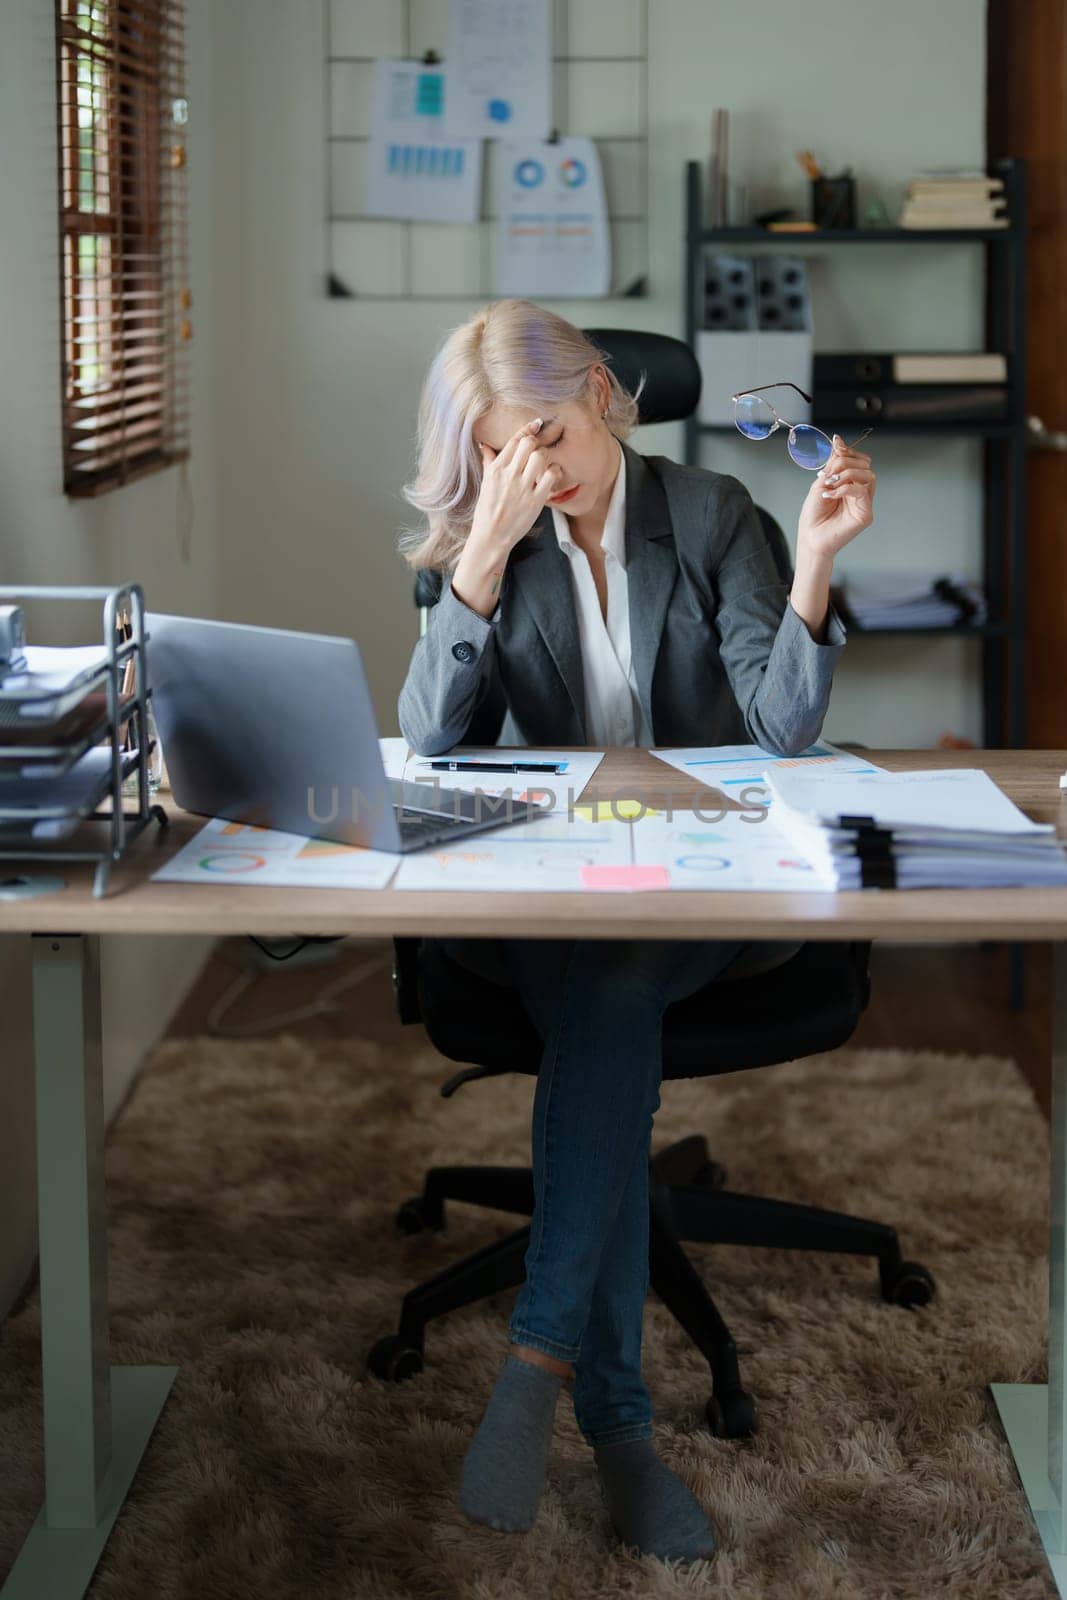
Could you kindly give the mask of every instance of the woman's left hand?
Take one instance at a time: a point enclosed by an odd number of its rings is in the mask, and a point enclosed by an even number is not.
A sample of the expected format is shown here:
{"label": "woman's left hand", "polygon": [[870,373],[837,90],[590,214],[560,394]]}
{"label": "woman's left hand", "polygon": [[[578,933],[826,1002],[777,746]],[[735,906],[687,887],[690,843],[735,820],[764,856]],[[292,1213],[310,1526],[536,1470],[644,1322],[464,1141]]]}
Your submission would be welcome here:
{"label": "woman's left hand", "polygon": [[803,544],[813,556],[832,559],[846,545],[873,522],[873,500],[876,482],[869,455],[848,446],[836,433],[833,438],[834,450],[830,459],[814,480],[802,507],[798,525],[798,547]]}

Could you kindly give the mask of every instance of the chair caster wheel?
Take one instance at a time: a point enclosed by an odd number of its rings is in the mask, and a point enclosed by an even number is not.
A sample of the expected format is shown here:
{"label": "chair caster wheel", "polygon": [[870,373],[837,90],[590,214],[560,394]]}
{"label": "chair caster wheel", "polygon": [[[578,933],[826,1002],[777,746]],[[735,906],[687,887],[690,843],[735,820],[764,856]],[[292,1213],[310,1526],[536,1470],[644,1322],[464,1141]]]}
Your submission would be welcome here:
{"label": "chair caster wheel", "polygon": [[423,1371],[424,1362],[422,1349],[405,1342],[396,1334],[381,1338],[372,1348],[367,1359],[367,1369],[370,1374],[389,1382],[403,1382]]}
{"label": "chair caster wheel", "polygon": [[424,1195],[417,1195],[401,1203],[396,1214],[396,1224],[399,1231],[409,1236],[428,1230],[441,1231],[444,1226],[444,1215],[443,1206],[440,1202],[427,1204]]}
{"label": "chair caster wheel", "polygon": [[756,1406],[751,1396],[741,1388],[727,1390],[722,1396],[714,1392],[708,1401],[705,1410],[707,1422],[714,1436],[720,1438],[744,1438],[752,1436],[757,1430],[758,1423]]}
{"label": "chair caster wheel", "polygon": [[930,1272],[919,1263],[904,1261],[889,1274],[882,1274],[882,1296],[885,1301],[908,1308],[918,1307],[929,1303],[936,1295],[936,1284]]}
{"label": "chair caster wheel", "polygon": [[721,1189],[725,1187],[727,1179],[726,1169],[719,1163],[709,1160],[698,1170],[693,1179],[694,1186],[710,1189]]}

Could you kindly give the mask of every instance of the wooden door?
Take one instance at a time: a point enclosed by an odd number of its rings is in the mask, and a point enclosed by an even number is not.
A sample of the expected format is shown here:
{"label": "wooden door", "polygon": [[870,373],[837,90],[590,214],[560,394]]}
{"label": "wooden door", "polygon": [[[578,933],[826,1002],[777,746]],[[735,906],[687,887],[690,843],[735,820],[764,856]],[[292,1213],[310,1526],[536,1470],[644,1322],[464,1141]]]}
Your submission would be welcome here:
{"label": "wooden door", "polygon": [[1044,424],[1044,434],[1034,434],[1027,466],[1026,682],[1027,686],[1027,745],[1032,748],[1067,748],[1067,0],[989,0],[987,15],[987,143],[989,160],[1014,155],[1026,160],[1028,196],[1027,257],[1027,413]]}

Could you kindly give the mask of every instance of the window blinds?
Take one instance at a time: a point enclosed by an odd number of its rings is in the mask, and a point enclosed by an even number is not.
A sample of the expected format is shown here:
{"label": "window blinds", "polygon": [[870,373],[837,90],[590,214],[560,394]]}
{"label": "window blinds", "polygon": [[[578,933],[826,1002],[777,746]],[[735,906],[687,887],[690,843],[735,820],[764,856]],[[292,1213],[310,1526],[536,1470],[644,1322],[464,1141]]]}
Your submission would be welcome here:
{"label": "window blinds", "polygon": [[187,191],[183,0],[57,0],[58,107],[62,321],[62,433],[65,489],[72,495],[94,494],[185,458],[188,453],[187,347],[192,333],[187,251]]}

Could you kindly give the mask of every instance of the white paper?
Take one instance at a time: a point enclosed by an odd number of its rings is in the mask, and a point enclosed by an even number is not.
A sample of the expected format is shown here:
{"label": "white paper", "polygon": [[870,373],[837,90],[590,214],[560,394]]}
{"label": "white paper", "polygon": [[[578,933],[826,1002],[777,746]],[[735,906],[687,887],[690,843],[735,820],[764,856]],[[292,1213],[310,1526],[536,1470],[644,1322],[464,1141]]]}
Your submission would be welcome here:
{"label": "white paper", "polygon": [[448,78],[445,117],[449,137],[495,137],[520,135],[546,139],[552,131],[551,36],[550,0],[452,0],[447,55]]}
{"label": "white paper", "polygon": [[856,827],[839,824],[842,816],[870,816],[881,831],[881,847],[897,888],[954,887],[1000,887],[1067,883],[1067,857],[1052,825],[1035,823],[1024,816],[983,771],[975,769],[944,769],[900,774],[848,775],[788,773],[769,775],[776,796],[771,815],[829,888],[865,888]]}
{"label": "white paper", "polygon": [[634,864],[659,864],[667,870],[671,890],[782,891],[825,891],[828,885],[820,879],[809,860],[795,849],[766,813],[729,811],[716,822],[704,822],[694,815],[676,812],[673,821],[650,815],[632,825]]}
{"label": "white paper", "polygon": [[611,249],[607,207],[599,155],[591,138],[567,137],[555,143],[525,141],[502,144],[497,165],[496,206],[498,217],[495,257],[496,291],[503,296],[556,297],[574,298],[607,296],[611,285]]}
{"label": "white paper", "polygon": [[[40,762],[26,763],[20,776],[9,775],[0,780],[0,819],[5,826],[30,828],[30,819],[9,819],[5,814],[10,811],[60,811],[86,815],[103,797],[112,768],[112,752],[109,744],[90,747],[71,767],[59,775],[39,774]],[[126,760],[131,752],[122,752],[122,761]]]}
{"label": "white paper", "polygon": [[901,828],[933,833],[937,829],[965,830],[1012,835],[1051,835],[1054,825],[1036,823],[1027,817],[981,769],[939,769],[902,773],[836,774],[825,769],[818,775],[785,770],[778,764],[769,770],[776,795],[793,810],[815,822],[836,823],[839,814],[871,816],[877,826],[893,830]]}
{"label": "white paper", "polygon": [[771,792],[763,780],[764,771],[805,770],[865,774],[879,773],[885,770],[862,757],[861,753],[842,750],[822,739],[794,757],[779,757],[753,744],[655,749],[649,753],[688,777],[720,790],[734,799],[764,805],[771,804]]}
{"label": "white paper", "polygon": [[592,822],[560,815],[549,815],[537,820],[475,835],[445,846],[432,847],[404,856],[394,886],[399,890],[575,891],[597,887],[584,880],[583,868],[629,867],[632,861],[631,826],[624,822]]}
{"label": "white paper", "polygon": [[[80,689],[102,673],[109,659],[108,648],[102,644],[80,647],[55,647],[26,645],[22,649],[19,669],[0,674],[0,696],[7,701],[18,702],[19,719],[56,720],[80,700]],[[38,698],[44,695],[57,698]]]}
{"label": "white paper", "polygon": [[474,222],[479,218],[482,182],[482,146],[479,140],[453,139],[443,131],[443,111],[447,86],[443,69],[414,62],[383,59],[376,62],[372,131],[367,152],[367,169],[363,212],[368,217],[447,222]]}
{"label": "white paper", "polygon": [[211,820],[152,876],[157,881],[265,886],[374,889],[386,887],[401,858],[398,854],[361,848],[217,818]]}
{"label": "white paper", "polygon": [[[402,737],[379,740],[387,777],[408,781],[431,782],[436,779],[443,789],[458,789],[470,794],[479,791],[490,796],[511,795],[514,801],[530,799],[539,804],[551,801],[550,810],[565,812],[572,801],[576,801],[590,781],[603,759],[603,752],[577,752],[572,750],[529,749],[510,751],[497,747],[458,747],[437,757],[421,757],[411,752]],[[499,763],[517,761],[557,763],[564,766],[562,773],[466,773],[432,770],[431,761],[445,759],[470,760]]]}
{"label": "white paper", "polygon": [[541,820],[489,832],[405,856],[393,886],[398,889],[618,892],[664,890],[769,891],[827,889],[811,866],[766,819],[766,812],[725,812],[721,821],[705,822],[690,812],[676,812],[672,820],[652,812],[635,821],[590,820],[587,814],[549,816]]}

